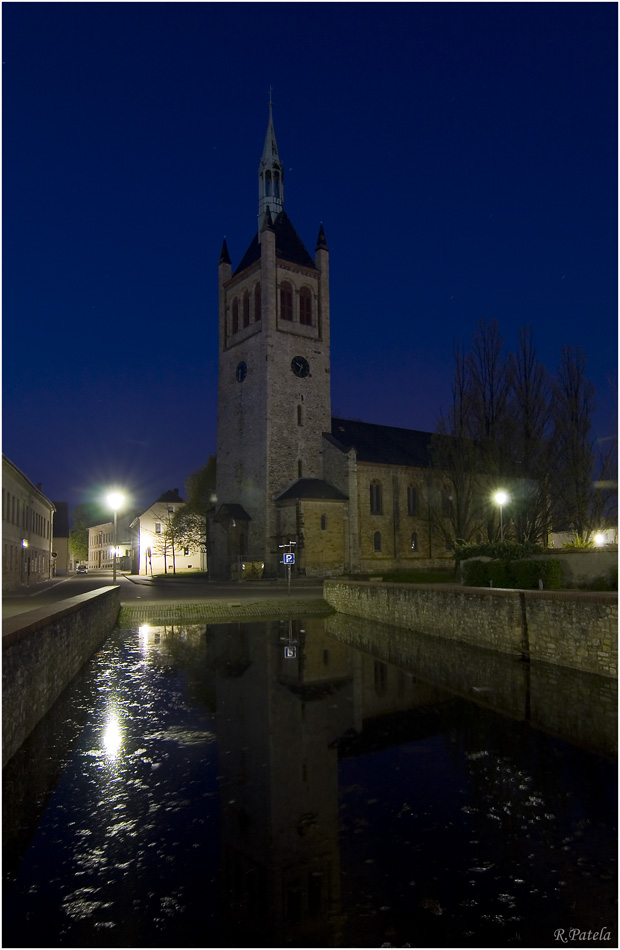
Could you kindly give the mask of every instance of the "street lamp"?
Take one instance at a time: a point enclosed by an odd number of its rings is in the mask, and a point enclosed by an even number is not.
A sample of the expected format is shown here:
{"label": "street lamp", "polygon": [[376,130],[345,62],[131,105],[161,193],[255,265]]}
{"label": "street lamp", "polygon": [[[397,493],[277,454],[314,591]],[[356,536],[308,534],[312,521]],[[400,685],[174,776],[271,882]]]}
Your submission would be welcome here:
{"label": "street lamp", "polygon": [[501,490],[495,493],[493,497],[494,502],[499,506],[500,512],[500,540],[503,541],[503,507],[509,500],[509,495],[505,491]]}
{"label": "street lamp", "polygon": [[113,584],[116,584],[117,554],[117,510],[122,506],[124,499],[123,495],[117,492],[108,493],[107,499],[107,503],[114,513],[114,533],[113,542],[114,546],[113,563]]}

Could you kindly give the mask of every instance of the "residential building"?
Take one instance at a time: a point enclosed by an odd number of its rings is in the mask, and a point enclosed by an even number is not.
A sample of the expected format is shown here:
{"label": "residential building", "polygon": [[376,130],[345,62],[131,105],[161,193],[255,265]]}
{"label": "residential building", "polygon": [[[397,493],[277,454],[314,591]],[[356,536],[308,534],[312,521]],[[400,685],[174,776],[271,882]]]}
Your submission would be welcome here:
{"label": "residential building", "polygon": [[154,503],[131,522],[132,574],[152,575],[206,570],[206,555],[196,548],[177,543],[175,538],[173,521],[175,513],[185,506],[185,501],[180,497],[177,487],[162,494]]}
{"label": "residential building", "polygon": [[[111,521],[88,528],[88,570],[113,570],[114,552],[114,523]],[[119,516],[117,520],[117,570],[130,571],[132,562],[131,535],[129,524],[130,518]]]}
{"label": "residential building", "polygon": [[2,519],[3,539],[2,565],[3,575],[2,591],[11,591],[47,580],[51,577],[52,567],[54,503],[43,494],[41,483],[35,484],[13,463],[3,455]]}

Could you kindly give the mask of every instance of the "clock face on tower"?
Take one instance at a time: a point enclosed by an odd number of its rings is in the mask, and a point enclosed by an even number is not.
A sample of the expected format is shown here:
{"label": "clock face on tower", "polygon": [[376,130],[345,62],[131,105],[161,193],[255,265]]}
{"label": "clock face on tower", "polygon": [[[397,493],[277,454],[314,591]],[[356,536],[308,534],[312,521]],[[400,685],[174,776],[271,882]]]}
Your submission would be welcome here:
{"label": "clock face on tower", "polygon": [[247,373],[247,364],[242,360],[237,366],[235,374],[238,382],[243,382],[246,377]]}
{"label": "clock face on tower", "polygon": [[300,378],[304,378],[309,375],[310,369],[308,361],[303,356],[295,356],[291,362],[291,368],[294,375]]}

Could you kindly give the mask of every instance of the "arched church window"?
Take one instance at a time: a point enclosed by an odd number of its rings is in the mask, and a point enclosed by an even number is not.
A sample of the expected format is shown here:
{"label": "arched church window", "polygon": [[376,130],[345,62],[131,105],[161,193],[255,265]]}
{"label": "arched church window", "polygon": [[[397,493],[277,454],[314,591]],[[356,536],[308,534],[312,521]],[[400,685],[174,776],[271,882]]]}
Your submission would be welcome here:
{"label": "arched church window", "polygon": [[239,308],[238,299],[235,297],[232,304],[232,333],[234,334],[238,332],[239,326]]}
{"label": "arched church window", "polygon": [[298,426],[302,426],[303,424],[303,418],[302,407],[300,403],[297,407],[297,422]]}
{"label": "arched church window", "polygon": [[303,468],[302,461],[298,459],[298,478],[302,478]]}
{"label": "arched church window", "polygon": [[287,282],[283,282],[280,287],[280,309],[281,319],[292,321],[293,319],[293,292],[292,285]]}
{"label": "arched church window", "polygon": [[280,180],[278,172],[274,172],[273,183],[273,192],[275,197],[280,197]]}
{"label": "arched church window", "polygon": [[418,536],[416,532],[411,533],[411,550],[415,552],[419,551],[418,550]]}
{"label": "arched church window", "polygon": [[309,288],[305,287],[302,287],[299,294],[299,301],[300,311],[299,318],[300,324],[311,326],[312,324],[312,294]]}
{"label": "arched church window", "polygon": [[265,175],[265,195],[270,197],[271,193],[271,172],[267,171]]}
{"label": "arched church window", "polygon": [[381,533],[378,531],[374,533],[374,548],[375,552],[381,552]]}
{"label": "arched church window", "polygon": [[416,487],[412,485],[409,485],[407,491],[407,501],[408,515],[413,516],[418,516],[418,491]]}
{"label": "arched church window", "polygon": [[249,293],[246,289],[243,296],[243,326],[245,327],[249,326],[250,320],[250,300]]}
{"label": "arched church window", "polygon": [[255,322],[260,321],[262,316],[262,302],[261,287],[260,283],[257,283],[254,290],[254,308]]}
{"label": "arched church window", "polygon": [[382,514],[382,488],[381,483],[377,481],[373,481],[370,486],[370,514]]}

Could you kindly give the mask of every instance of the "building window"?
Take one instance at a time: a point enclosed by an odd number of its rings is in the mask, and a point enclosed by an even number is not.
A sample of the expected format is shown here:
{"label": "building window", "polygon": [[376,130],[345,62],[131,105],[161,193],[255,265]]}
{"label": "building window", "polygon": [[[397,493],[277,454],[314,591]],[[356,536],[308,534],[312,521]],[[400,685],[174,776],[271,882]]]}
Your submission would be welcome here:
{"label": "building window", "polygon": [[370,514],[382,514],[382,488],[380,482],[372,482],[370,486]]}
{"label": "building window", "polygon": [[411,533],[411,550],[415,552],[419,551],[418,550],[418,536],[416,532]]}
{"label": "building window", "polygon": [[271,194],[271,172],[267,171],[265,175],[265,194],[268,198]]}
{"label": "building window", "polygon": [[381,552],[381,533],[378,531],[374,533],[374,548],[375,552]]}
{"label": "building window", "polygon": [[293,320],[293,294],[292,285],[287,282],[282,282],[280,289],[280,311],[281,319],[291,321]]}
{"label": "building window", "polygon": [[190,551],[189,547],[184,547],[184,555],[189,557]]}
{"label": "building window", "polygon": [[321,530],[326,530],[326,515],[324,514],[322,515],[321,516]]}
{"label": "building window", "polygon": [[250,300],[249,293],[246,289],[243,296],[243,328],[249,326],[250,320]]}
{"label": "building window", "polygon": [[275,197],[280,197],[280,184],[279,173],[274,171],[273,186],[273,192]]}
{"label": "building window", "polygon": [[300,460],[298,460],[298,478],[301,478],[302,476],[302,461]]}
{"label": "building window", "polygon": [[297,422],[298,426],[304,425],[303,424],[302,406],[298,404],[297,411]]}
{"label": "building window", "polygon": [[262,303],[261,286],[259,282],[255,287],[254,294],[254,306],[255,322],[260,321],[262,316]]}
{"label": "building window", "polygon": [[302,287],[299,294],[299,305],[300,309],[299,320],[300,324],[311,326],[312,324],[312,295],[310,289],[306,287]]}
{"label": "building window", "polygon": [[161,524],[160,522],[156,522],[155,525],[155,534],[161,534]]}
{"label": "building window", "polygon": [[235,297],[232,304],[232,333],[235,334],[238,332],[239,326],[239,308],[238,299]]}
{"label": "building window", "polygon": [[407,498],[408,516],[418,516],[418,491],[416,487],[412,485],[409,485],[407,491]]}
{"label": "building window", "polygon": [[451,497],[444,491],[442,491],[442,513],[443,517],[449,518],[453,516],[453,505]]}

